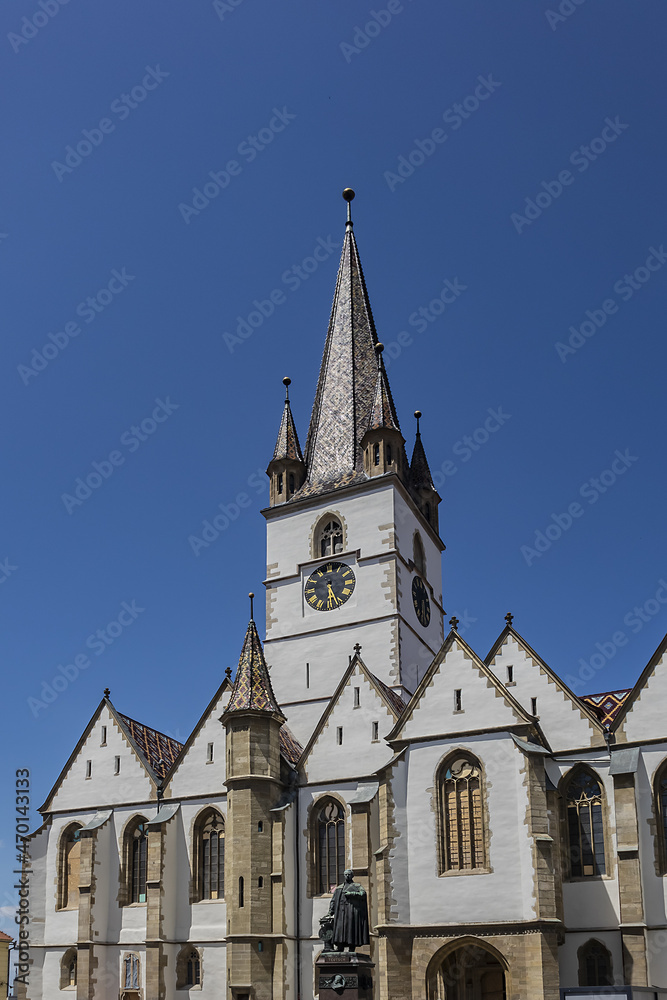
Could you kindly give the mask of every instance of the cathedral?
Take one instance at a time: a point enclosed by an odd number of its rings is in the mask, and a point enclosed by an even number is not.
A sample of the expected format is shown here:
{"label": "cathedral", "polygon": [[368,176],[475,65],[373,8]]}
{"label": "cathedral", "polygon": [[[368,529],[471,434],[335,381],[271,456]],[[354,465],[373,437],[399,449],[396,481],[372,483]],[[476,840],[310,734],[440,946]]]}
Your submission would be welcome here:
{"label": "cathedral", "polygon": [[387,376],[351,221],[352,190],[346,188],[347,220],[333,303],[312,412],[303,450],[290,407],[288,378],[276,445],[267,470],[266,634],[262,643],[251,612],[235,676],[228,670],[184,745],[133,719],[133,705],[115,706],[107,690],[40,810],[43,823],[26,841],[30,860],[30,963],[16,994],[29,1000],[53,1000],[68,993],[82,1000],[177,1000],[185,995],[215,1000],[313,1000],[323,988],[314,965],[321,952],[320,923],[347,868],[368,895],[373,1000],[560,1000],[565,997],[667,998],[667,725],[662,707],[667,693],[667,636],[631,690],[578,698],[513,627],[512,614],[487,654],[475,652],[459,634],[455,617],[444,626],[439,505],[417,419],[410,460]]}

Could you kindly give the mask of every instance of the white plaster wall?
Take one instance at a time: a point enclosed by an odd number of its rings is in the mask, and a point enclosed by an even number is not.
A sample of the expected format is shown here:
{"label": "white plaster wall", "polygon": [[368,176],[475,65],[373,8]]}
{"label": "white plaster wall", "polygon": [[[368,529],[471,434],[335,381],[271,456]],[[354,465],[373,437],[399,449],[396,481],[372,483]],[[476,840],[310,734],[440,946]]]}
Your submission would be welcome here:
{"label": "white plaster wall", "polygon": [[426,578],[434,593],[436,600],[442,606],[442,555],[426,530],[420,525],[419,518],[414,512],[413,508],[402,496],[399,492],[395,490],[394,503],[394,517],[396,532],[397,547],[407,562],[413,559],[414,533],[418,531],[424,548],[426,567]]}
{"label": "white plaster wall", "polygon": [[655,667],[642,690],[627,714],[624,725],[625,734],[629,742],[659,738],[665,736],[665,705],[667,697],[667,659],[664,655]]}
{"label": "white plaster wall", "polygon": [[[510,726],[523,721],[505,699],[502,693],[480,670],[472,660],[455,641],[435,671],[430,682],[403,728],[400,738],[413,739],[427,735],[438,735],[444,733],[461,733],[493,727]],[[462,711],[455,711],[455,692],[461,690]]]}
{"label": "white plaster wall", "polygon": [[78,909],[57,910],[58,845],[64,829],[74,822],[84,826],[91,820],[95,812],[80,811],[54,817],[48,832],[48,842],[45,846],[45,884],[43,888],[45,901],[44,910],[43,940],[46,945],[72,945],[76,943],[78,931]]}
{"label": "white plaster wall", "polygon": [[193,832],[196,819],[203,809],[214,805],[226,818],[226,796],[218,795],[194,800],[184,801],[179,812],[172,822],[178,821],[173,833],[177,851],[175,856],[179,872],[177,904],[174,913],[175,936],[177,940],[188,941],[214,942],[225,936],[227,923],[225,900],[205,900],[190,904],[190,889],[189,885],[192,868]]}
{"label": "white plaster wall", "polygon": [[[66,775],[50,806],[50,810],[82,810],[95,807],[102,808],[129,801],[149,800],[151,793],[151,782],[144,768],[115,723],[108,709],[105,705]],[[116,754],[121,757],[121,770],[119,775],[114,775],[114,762]],[[86,760],[92,761],[92,778],[86,779]],[[107,725],[106,745],[101,744],[101,727]]]}
{"label": "white plaster wall", "polygon": [[[324,728],[313,744],[305,765],[308,781],[319,783],[338,778],[343,775],[358,777],[364,774],[371,774],[390,760],[394,753],[382,739],[393,729],[395,718],[362,669],[357,663],[332,709]],[[378,722],[380,738],[375,743],[372,739],[372,722]],[[343,728],[343,744],[338,746],[337,733],[339,727]],[[354,705],[354,688],[359,688],[359,708]]]}
{"label": "white plaster wall", "polygon": [[621,934],[617,931],[597,931],[593,933],[566,933],[564,944],[559,947],[559,963],[560,987],[573,987],[579,984],[578,975],[579,965],[577,952],[579,948],[592,938],[601,942],[609,951],[612,957],[612,971],[615,982],[621,984],[625,982],[623,975],[622,946]]}
{"label": "white plaster wall", "polygon": [[[30,923],[29,927],[31,943],[38,945],[44,943],[46,925],[47,911],[49,904],[50,884],[52,880],[52,872],[49,867],[47,854],[50,840],[51,829],[49,825],[32,835],[28,843],[28,848],[30,855],[30,867],[33,873],[30,877]],[[14,924],[11,930],[11,936],[18,939],[19,925]],[[16,956],[12,952],[12,962]],[[18,883],[19,875],[14,881]],[[19,868],[18,863],[14,867]]]}
{"label": "white plaster wall", "polygon": [[[165,798],[177,798],[181,796],[206,795],[223,791],[226,772],[225,731],[219,720],[222,715],[231,695],[231,690],[225,690],[217,700],[185,755],[174,772],[165,791]],[[214,762],[207,762],[207,750],[209,742],[214,744]]]}
{"label": "white plaster wall", "polygon": [[[457,740],[449,739],[411,745],[408,754],[408,792],[407,796],[410,920],[414,923],[497,921],[534,919],[535,911],[532,839],[525,824],[529,796],[524,781],[525,758],[507,734],[490,734]],[[438,876],[435,785],[436,771],[443,757],[455,748],[468,750],[479,759],[484,770],[487,808],[486,819],[490,833],[488,874]]]}
{"label": "white plaster wall", "polygon": [[647,931],[648,982],[653,986],[667,988],[667,930],[661,929]]}
{"label": "white plaster wall", "polygon": [[513,668],[514,685],[507,688],[528,714],[532,714],[531,698],[537,698],[537,711],[542,729],[549,744],[554,751],[590,746],[594,733],[596,741],[603,745],[602,734],[596,733],[592,725],[582,713],[578,705],[553,681],[539,664],[535,663],[512,637],[508,637],[491,664],[491,669],[502,684],[506,684],[508,676],[507,668],[510,664]]}

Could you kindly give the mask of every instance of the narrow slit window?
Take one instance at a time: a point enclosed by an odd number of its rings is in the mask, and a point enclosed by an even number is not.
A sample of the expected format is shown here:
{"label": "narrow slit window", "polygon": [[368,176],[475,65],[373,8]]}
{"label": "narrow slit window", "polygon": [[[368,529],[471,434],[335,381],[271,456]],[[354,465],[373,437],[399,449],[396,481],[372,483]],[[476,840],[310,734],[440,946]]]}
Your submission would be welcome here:
{"label": "narrow slit window", "polygon": [[283,473],[278,473],[277,478],[277,490],[278,494],[283,494]]}
{"label": "narrow slit window", "polygon": [[454,711],[458,712],[462,711],[462,690],[457,688],[454,692]]}
{"label": "narrow slit window", "polygon": [[91,778],[92,774],[92,760],[87,760],[86,763],[86,779]]}
{"label": "narrow slit window", "polygon": [[306,678],[306,688],[309,689],[310,687],[310,666],[308,662],[306,664],[306,670],[305,674]]}
{"label": "narrow slit window", "polygon": [[120,773],[121,767],[121,760],[120,756],[115,756],[114,765],[114,774],[117,775]]}
{"label": "narrow slit window", "polygon": [[107,727],[102,725],[101,730],[101,741],[100,745],[104,746],[107,742]]}
{"label": "narrow slit window", "polygon": [[533,716],[537,716],[538,712],[537,698],[533,697],[532,699],[531,697],[531,713]]}
{"label": "narrow slit window", "polygon": [[355,686],[354,691],[354,707],[360,707],[360,688]]}
{"label": "narrow slit window", "polygon": [[380,446],[377,442],[373,447],[373,461],[375,466],[379,466],[380,462]]}
{"label": "narrow slit window", "polygon": [[263,878],[261,875],[258,879],[258,888],[263,888]]}
{"label": "narrow slit window", "polygon": [[386,458],[386,462],[389,466],[392,462],[392,452],[391,445],[387,443],[385,450]]}
{"label": "narrow slit window", "polygon": [[507,683],[514,683],[514,680],[513,665],[508,665],[507,668]]}
{"label": "narrow slit window", "polygon": [[343,727],[338,727],[337,730],[337,745],[340,745],[339,746],[343,744]]}
{"label": "narrow slit window", "polygon": [[257,827],[257,831],[260,835],[263,831],[263,821],[258,821]]}
{"label": "narrow slit window", "polygon": [[372,722],[372,741],[375,742],[379,740],[379,722]]}
{"label": "narrow slit window", "polygon": [[213,762],[214,758],[214,745],[212,742],[207,744],[207,762]]}
{"label": "narrow slit window", "polygon": [[288,480],[289,487],[289,491],[290,497],[294,493],[295,489],[295,478],[293,473],[290,473]]}
{"label": "narrow slit window", "polygon": [[239,908],[244,908],[244,881],[243,876],[239,877],[238,896],[238,904]]}

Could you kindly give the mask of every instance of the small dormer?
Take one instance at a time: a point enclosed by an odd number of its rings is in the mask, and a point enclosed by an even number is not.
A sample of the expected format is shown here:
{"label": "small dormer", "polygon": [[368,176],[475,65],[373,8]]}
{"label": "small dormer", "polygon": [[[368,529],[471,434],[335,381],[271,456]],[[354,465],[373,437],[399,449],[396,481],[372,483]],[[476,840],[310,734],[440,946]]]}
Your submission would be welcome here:
{"label": "small dormer", "polygon": [[273,457],[267,469],[267,474],[270,479],[270,507],[289,501],[299,489],[305,480],[305,466],[289,401],[289,386],[292,380],[287,376],[282,381],[287,391],[282,418]]}

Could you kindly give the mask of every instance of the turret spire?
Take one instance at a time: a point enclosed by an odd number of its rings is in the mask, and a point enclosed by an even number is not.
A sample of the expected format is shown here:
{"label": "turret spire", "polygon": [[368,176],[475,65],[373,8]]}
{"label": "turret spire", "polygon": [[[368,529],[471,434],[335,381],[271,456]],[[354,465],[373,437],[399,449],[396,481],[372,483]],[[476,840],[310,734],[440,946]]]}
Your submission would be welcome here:
{"label": "turret spire", "polygon": [[440,502],[440,498],[434,485],[422,441],[420,430],[420,419],[422,415],[421,411],[417,410],[413,413],[417,422],[416,437],[410,465],[410,483],[412,492],[423,515],[437,532],[438,528],[438,518],[437,507]]}
{"label": "turret spire", "polygon": [[272,506],[290,499],[302,484],[305,476],[305,467],[296,428],[291,410],[289,395],[290,378],[286,377],[282,379],[285,387],[285,398],[281,422],[272,459],[267,469],[267,475],[271,478],[270,501]]}
{"label": "turret spire", "polygon": [[251,710],[276,714],[284,719],[273,690],[261,643],[254,620],[251,616],[246,632],[230,700],[226,712],[239,712]]}

